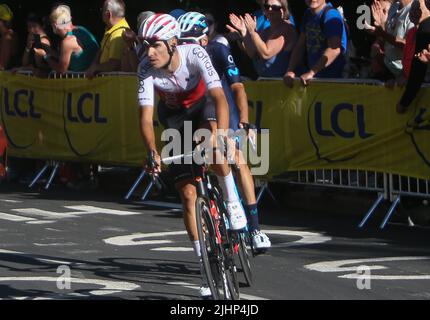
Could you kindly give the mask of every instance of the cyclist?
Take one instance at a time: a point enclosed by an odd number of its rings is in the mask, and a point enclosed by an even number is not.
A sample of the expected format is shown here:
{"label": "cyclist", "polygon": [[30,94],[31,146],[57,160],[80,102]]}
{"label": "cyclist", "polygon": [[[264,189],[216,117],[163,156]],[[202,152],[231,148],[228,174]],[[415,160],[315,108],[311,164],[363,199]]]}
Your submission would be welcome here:
{"label": "cyclist", "polygon": [[[197,12],[188,12],[178,19],[181,29],[180,41],[187,43],[195,43],[200,45],[206,49],[210,57],[217,72],[221,77],[223,88],[229,104],[230,116],[230,129],[235,131],[242,129],[249,128],[248,100],[244,85],[241,81],[240,72],[234,61],[230,48],[223,44],[228,40],[224,38],[220,41],[220,34],[217,38],[210,41],[208,36],[209,28],[206,16]],[[238,181],[240,186],[243,191],[246,212],[249,223],[249,229],[255,250],[262,253],[271,247],[271,243],[267,235],[260,231],[257,202],[255,192],[255,185],[248,165],[243,165],[244,161],[239,161],[242,156],[238,150],[236,157],[240,166]]]}
{"label": "cyclist", "polygon": [[[177,130],[183,135],[186,121],[191,121],[194,129],[205,128],[214,132],[218,129],[228,130],[229,113],[228,106],[219,77],[215,70],[207,53],[201,46],[194,44],[178,46],[178,38],[180,34],[179,24],[174,17],[166,14],[155,14],[146,20],[140,29],[139,40],[145,47],[145,55],[138,68],[139,84],[138,98],[141,111],[141,131],[147,150],[154,155],[155,165],[154,172],[159,173],[161,169],[161,160],[156,147],[153,123],[154,107],[154,90],[158,92],[160,99],[157,109],[160,122],[167,128]],[[175,179],[175,186],[180,195],[184,210],[184,220],[187,231],[197,256],[201,259],[201,254],[195,217],[196,189],[192,178],[192,165],[180,164],[169,167]],[[212,169],[216,174],[225,198],[232,230],[241,230],[246,228],[247,220],[236,191],[234,179],[227,162],[213,165]],[[203,282],[200,292],[202,296],[210,296],[210,291],[207,285]],[[201,262],[202,276],[204,268]]]}

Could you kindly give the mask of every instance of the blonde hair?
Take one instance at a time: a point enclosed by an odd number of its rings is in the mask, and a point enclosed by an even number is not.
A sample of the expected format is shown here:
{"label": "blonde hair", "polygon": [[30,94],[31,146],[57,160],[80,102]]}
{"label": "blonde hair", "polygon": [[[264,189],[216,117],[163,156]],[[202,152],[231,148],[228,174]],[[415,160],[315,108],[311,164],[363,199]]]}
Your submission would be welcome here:
{"label": "blonde hair", "polygon": [[279,0],[279,1],[283,7],[285,11],[284,16],[284,20],[289,20],[291,15],[289,9],[288,0]]}
{"label": "blonde hair", "polygon": [[69,6],[65,5],[59,5],[52,10],[50,17],[51,22],[55,23],[58,28],[64,28],[68,27],[71,23],[72,21],[71,10]]}

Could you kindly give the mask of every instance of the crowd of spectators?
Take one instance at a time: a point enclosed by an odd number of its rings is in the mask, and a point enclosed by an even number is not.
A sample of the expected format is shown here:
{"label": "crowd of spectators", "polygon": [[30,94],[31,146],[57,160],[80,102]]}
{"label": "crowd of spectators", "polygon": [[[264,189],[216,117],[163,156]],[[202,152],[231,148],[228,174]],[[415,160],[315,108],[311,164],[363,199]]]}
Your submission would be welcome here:
{"label": "crowd of spectators", "polygon": [[[229,14],[226,34],[217,35],[217,24],[213,15],[205,12],[209,25],[209,39],[219,38],[224,45],[234,47],[242,52],[243,56],[235,56],[236,61],[244,58],[251,59],[257,76],[264,78],[282,78],[287,87],[292,87],[298,78],[303,86],[309,86],[314,78],[345,78],[364,77],[384,81],[389,88],[396,86],[404,87],[405,92],[397,105],[397,112],[404,113],[414,100],[427,76],[427,65],[430,59],[430,0],[373,0],[371,8],[373,18],[365,23],[365,30],[359,31],[375,37],[367,60],[356,56],[350,38],[350,24],[356,21],[346,21],[341,7],[336,8],[327,0],[303,0],[308,8],[302,17],[293,17],[288,0],[256,0],[261,9],[251,14],[240,15],[233,13]],[[143,22],[155,12],[145,11],[139,14],[135,28],[131,28],[126,19],[126,6],[123,0],[105,0],[100,12],[101,20],[105,26],[105,33],[100,42],[86,27],[74,25],[71,8],[64,4],[54,5],[47,19],[34,13],[28,15],[26,44],[23,54],[18,51],[20,39],[13,29],[14,14],[6,4],[0,4],[0,70],[31,70],[37,77],[46,77],[53,71],[58,73],[73,72],[85,73],[87,78],[92,79],[99,73],[118,72],[135,72],[144,52],[139,41],[139,29]],[[176,8],[170,14],[178,19],[186,11]],[[367,67],[371,72],[360,72]],[[53,36],[61,40],[54,42]]]}

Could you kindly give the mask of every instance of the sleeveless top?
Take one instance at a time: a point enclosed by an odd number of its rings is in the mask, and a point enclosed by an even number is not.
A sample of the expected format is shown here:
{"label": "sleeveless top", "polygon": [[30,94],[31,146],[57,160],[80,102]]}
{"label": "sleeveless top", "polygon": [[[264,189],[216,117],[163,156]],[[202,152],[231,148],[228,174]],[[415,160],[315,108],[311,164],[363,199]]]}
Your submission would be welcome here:
{"label": "sleeveless top", "polygon": [[[253,59],[254,66],[259,77],[276,77],[276,78],[284,76],[288,68],[290,60],[291,51],[282,50],[282,51],[270,59],[269,60],[265,60],[260,57],[257,57]],[[259,33],[263,41],[267,41],[267,37],[268,33],[263,31]]]}
{"label": "sleeveless top", "polygon": [[82,72],[87,70],[90,66],[94,60],[96,56],[99,49],[99,46],[95,38],[92,33],[85,28],[81,26],[76,26],[75,29],[67,33],[67,36],[75,36],[79,45],[82,49],[82,51],[78,53],[72,53],[69,67],[69,71],[78,72]]}

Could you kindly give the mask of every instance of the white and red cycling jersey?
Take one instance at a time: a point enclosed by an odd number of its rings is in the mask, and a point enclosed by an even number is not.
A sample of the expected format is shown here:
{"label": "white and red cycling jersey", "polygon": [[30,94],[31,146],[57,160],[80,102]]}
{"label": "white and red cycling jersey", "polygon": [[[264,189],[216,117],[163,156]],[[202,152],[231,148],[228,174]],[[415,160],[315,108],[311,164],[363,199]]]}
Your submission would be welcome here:
{"label": "white and red cycling jersey", "polygon": [[153,107],[155,90],[159,95],[161,100],[167,105],[172,108],[188,108],[199,101],[206,95],[207,91],[216,88],[222,88],[222,84],[208,54],[205,49],[198,45],[192,44],[182,45],[177,47],[180,59],[180,67],[172,74],[163,69],[155,69],[151,64],[148,56],[145,56],[139,65],[138,70],[139,83],[138,102],[141,107]]}

